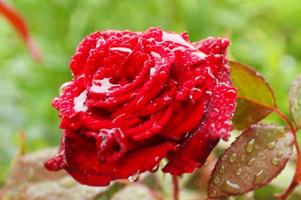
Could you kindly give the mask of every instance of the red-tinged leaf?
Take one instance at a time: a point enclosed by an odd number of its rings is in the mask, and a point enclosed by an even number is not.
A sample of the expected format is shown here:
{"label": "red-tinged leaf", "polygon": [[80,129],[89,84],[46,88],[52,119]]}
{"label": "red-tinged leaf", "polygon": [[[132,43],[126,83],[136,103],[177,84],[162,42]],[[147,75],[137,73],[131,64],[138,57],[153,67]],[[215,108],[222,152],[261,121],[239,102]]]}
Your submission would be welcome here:
{"label": "red-tinged leaf", "polygon": [[236,129],[242,130],[248,127],[252,124],[254,124],[258,122],[264,118],[269,114],[277,107],[275,97],[272,89],[268,82],[264,79],[265,78],[253,69],[243,64],[234,61],[230,61],[231,69],[231,77],[234,85],[237,89],[238,100],[237,101],[237,106],[235,114],[233,118],[233,124]]}
{"label": "red-tinged leaf", "polygon": [[229,149],[227,149],[219,159],[213,171],[209,184],[208,195],[210,199],[224,198],[233,195],[239,195],[263,186],[267,184],[280,173],[286,164],[290,156],[291,156],[294,139],[293,134],[283,127],[279,126],[263,124],[255,124],[242,133],[232,145]]}
{"label": "red-tinged leaf", "polygon": [[[298,76],[293,82],[289,92],[289,96],[290,110],[291,114],[296,126],[296,130],[300,129],[301,127],[301,76]],[[297,148],[297,153],[295,174],[293,179],[290,185],[286,190],[284,193],[277,195],[278,200],[284,200],[288,199],[291,194],[300,183],[301,185],[301,157],[299,148]]]}
{"label": "red-tinged leaf", "polygon": [[8,20],[18,33],[27,46],[32,56],[37,62],[41,62],[41,55],[39,50],[37,46],[33,40],[32,39],[29,32],[27,25],[25,21],[19,13],[8,5],[4,0],[0,0],[0,14],[1,14]]}
{"label": "red-tinged leaf", "polygon": [[301,76],[299,76],[293,81],[289,94],[290,110],[293,118],[297,126],[300,127],[301,125]]}
{"label": "red-tinged leaf", "polygon": [[95,199],[111,188],[107,187],[97,188],[93,187],[83,186],[76,182],[66,173],[62,171],[56,173],[52,173],[46,170],[43,166],[43,162],[51,155],[57,150],[55,149],[47,149],[41,151],[22,156],[17,157],[14,163],[3,188],[0,188],[0,199],[21,200],[54,200],[52,199],[61,200],[69,199],[76,200],[91,200]]}

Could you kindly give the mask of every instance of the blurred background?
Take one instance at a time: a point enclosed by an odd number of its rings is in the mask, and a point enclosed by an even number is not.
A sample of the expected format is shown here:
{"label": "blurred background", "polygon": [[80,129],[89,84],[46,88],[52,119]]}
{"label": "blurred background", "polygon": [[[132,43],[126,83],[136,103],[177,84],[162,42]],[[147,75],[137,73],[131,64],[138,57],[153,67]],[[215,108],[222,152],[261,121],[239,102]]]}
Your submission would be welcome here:
{"label": "blurred background", "polygon": [[[59,120],[56,110],[50,106],[52,98],[58,95],[58,86],[71,79],[68,62],[78,44],[84,36],[97,30],[116,29],[129,29],[135,31],[143,31],[153,26],[159,26],[163,29],[178,32],[188,31],[192,42],[210,36],[225,36],[230,38],[232,43],[229,54],[230,58],[252,66],[265,76],[274,88],[280,108],[288,114],[288,92],[291,82],[301,71],[301,5],[299,0],[254,0],[250,1],[238,0],[107,0],[7,0],[8,3],[20,12],[28,23],[32,36],[36,41],[42,53],[43,60],[42,64],[37,64],[30,56],[24,44],[6,20],[0,16],[0,185],[2,184],[7,173],[11,162],[19,147],[18,137],[20,132],[24,132],[26,136],[26,150],[30,152],[48,147],[57,145],[60,137]],[[277,190],[277,186],[269,186],[258,191],[259,198],[265,199],[266,191],[271,195],[273,190]],[[291,170],[283,173],[293,173]]]}

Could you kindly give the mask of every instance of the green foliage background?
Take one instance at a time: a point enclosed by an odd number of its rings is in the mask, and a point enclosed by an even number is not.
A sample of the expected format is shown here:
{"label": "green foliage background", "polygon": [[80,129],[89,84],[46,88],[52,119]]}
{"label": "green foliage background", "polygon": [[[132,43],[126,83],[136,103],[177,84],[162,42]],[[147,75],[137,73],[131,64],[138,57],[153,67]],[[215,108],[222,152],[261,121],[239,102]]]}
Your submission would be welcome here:
{"label": "green foliage background", "polygon": [[60,135],[58,127],[59,120],[55,109],[51,107],[51,99],[58,95],[58,89],[61,84],[71,78],[68,66],[68,60],[73,53],[76,46],[85,35],[96,30],[117,29],[128,29],[136,31],[142,31],[152,26],[160,26],[164,29],[179,32],[187,31],[193,42],[209,36],[226,36],[231,37],[230,58],[253,66],[267,78],[275,90],[280,108],[288,113],[287,93],[291,82],[301,71],[301,5],[299,0],[254,0],[250,1],[240,0],[104,0],[11,0],[7,1],[21,12],[29,24],[31,31],[43,54],[43,64],[36,64],[29,55],[25,47],[17,35],[3,18],[0,18],[0,183],[8,171],[10,162],[18,149],[18,133],[23,130],[27,135],[26,144],[29,151],[31,151],[58,144]]}

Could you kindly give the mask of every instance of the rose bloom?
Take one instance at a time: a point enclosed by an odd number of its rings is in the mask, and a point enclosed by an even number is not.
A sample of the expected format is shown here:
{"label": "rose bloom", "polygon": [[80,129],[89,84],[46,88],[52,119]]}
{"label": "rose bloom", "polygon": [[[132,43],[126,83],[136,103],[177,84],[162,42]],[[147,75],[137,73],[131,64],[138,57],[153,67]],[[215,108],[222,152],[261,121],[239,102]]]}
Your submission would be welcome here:
{"label": "rose bloom", "polygon": [[229,44],[229,40],[218,38],[209,38],[195,43],[191,43],[186,32],[180,35],[175,33],[163,31],[159,28],[153,28],[143,32],[117,31],[113,30],[92,33],[81,42],[70,62],[73,77],[71,81],[62,85],[59,97],[53,100],[53,105],[59,112],[63,134],[58,154],[45,163],[46,168],[53,171],[64,169],[75,179],[83,184],[97,186],[108,185],[112,180],[128,178],[146,171],[151,171],[157,167],[162,159],[166,157],[167,163],[162,170],[173,175],[179,175],[190,172],[203,165],[211,151],[218,142],[220,138],[227,139],[231,130],[231,120],[236,104],[236,91],[230,79],[229,66],[226,54],[226,50]]}

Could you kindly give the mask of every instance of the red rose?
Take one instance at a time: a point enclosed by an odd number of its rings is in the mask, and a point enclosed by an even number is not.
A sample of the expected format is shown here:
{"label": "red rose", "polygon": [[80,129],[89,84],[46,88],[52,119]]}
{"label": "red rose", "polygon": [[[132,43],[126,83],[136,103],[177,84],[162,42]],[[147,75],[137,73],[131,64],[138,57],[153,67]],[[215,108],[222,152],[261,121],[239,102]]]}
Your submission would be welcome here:
{"label": "red rose", "polygon": [[70,63],[73,76],[73,80],[63,85],[60,97],[54,99],[53,104],[59,111],[61,122],[60,126],[64,131],[59,153],[44,165],[50,170],[65,169],[70,175],[83,184],[100,186],[109,184],[111,180],[127,178],[133,175],[154,169],[164,157],[169,161],[162,171],[177,175],[192,171],[204,163],[209,153],[221,138],[226,139],[231,129],[231,119],[236,103],[236,91],[233,87],[230,78],[226,50],[229,44],[229,40],[217,38],[211,38],[195,43],[190,43],[187,34],[179,34],[163,31],[157,27],[144,32],[114,31],[97,32],[90,35],[82,41]]}

